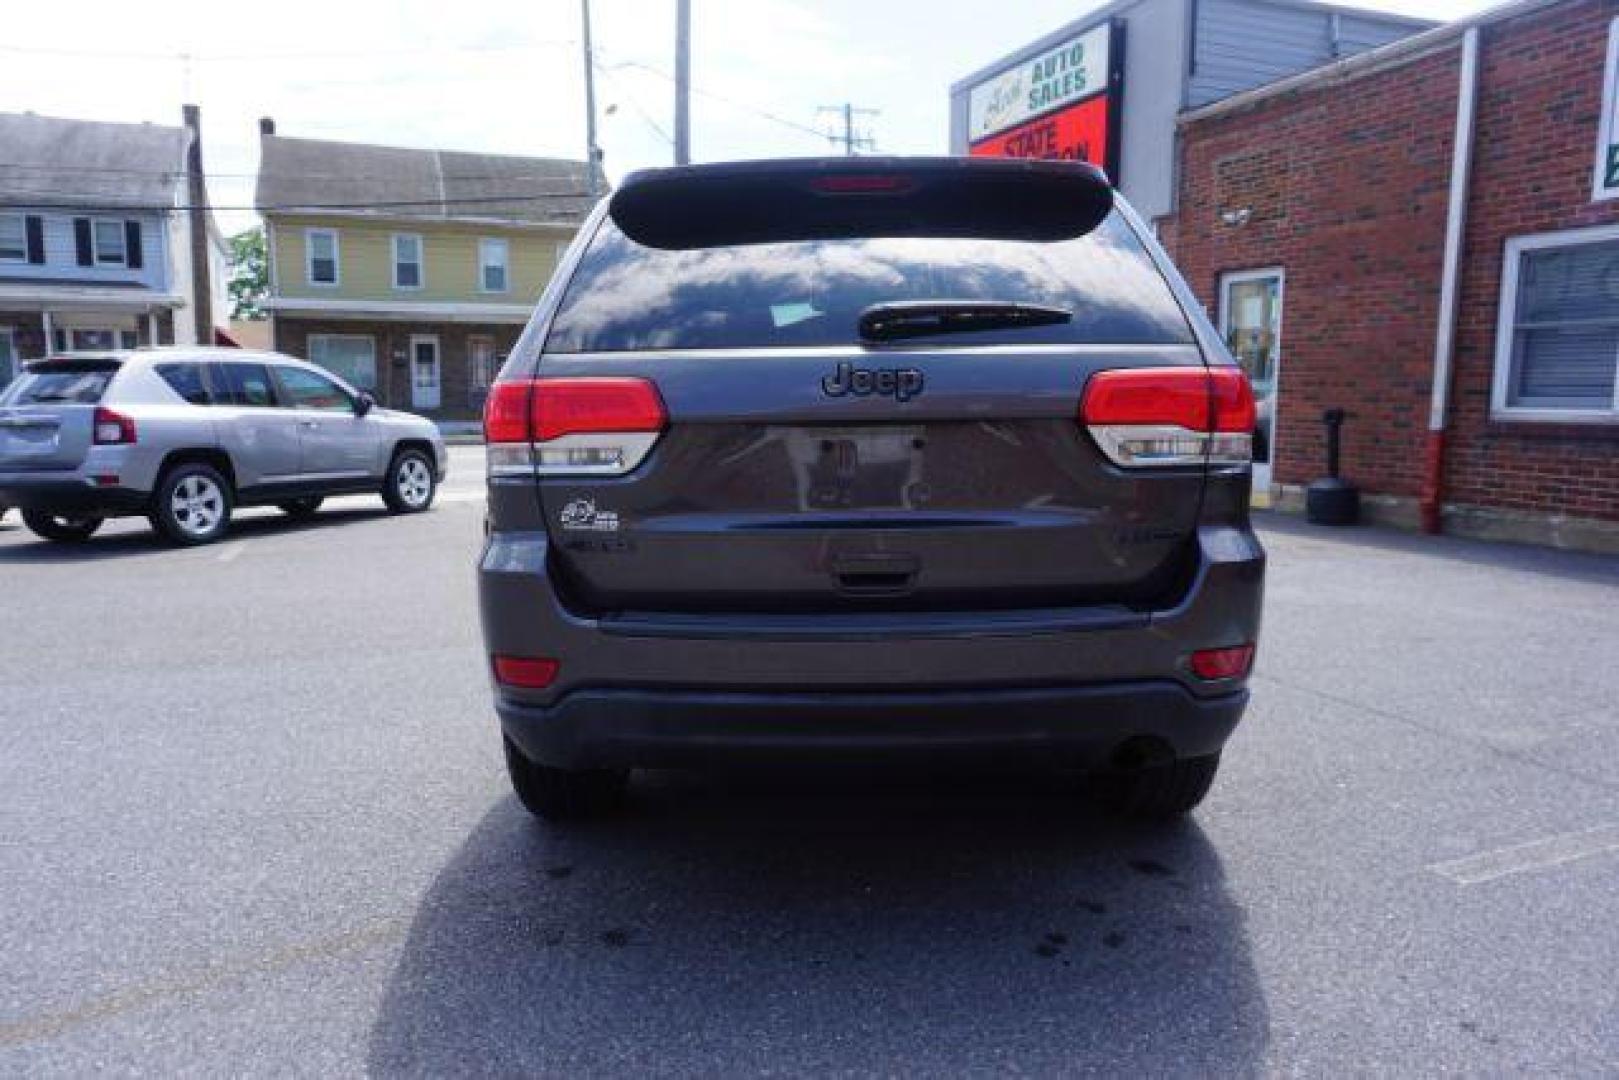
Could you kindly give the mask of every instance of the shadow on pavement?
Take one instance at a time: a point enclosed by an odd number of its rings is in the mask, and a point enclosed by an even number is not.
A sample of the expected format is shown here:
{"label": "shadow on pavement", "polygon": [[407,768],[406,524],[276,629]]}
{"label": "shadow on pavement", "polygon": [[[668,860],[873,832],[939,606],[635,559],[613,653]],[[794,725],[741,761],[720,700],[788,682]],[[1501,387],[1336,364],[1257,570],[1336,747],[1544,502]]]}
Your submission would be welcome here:
{"label": "shadow on pavement", "polygon": [[1312,525],[1302,516],[1271,511],[1255,511],[1254,524],[1262,530],[1261,537],[1273,534],[1330,544],[1347,549],[1362,549],[1461,561],[1487,568],[1545,574],[1582,582],[1619,584],[1619,557],[1588,552],[1562,550],[1534,545],[1487,541],[1447,535],[1429,536],[1376,525],[1337,527]]}
{"label": "shadow on pavement", "polygon": [[1160,829],[1117,825],[1083,813],[1058,779],[778,782],[663,776],[638,783],[631,816],[567,832],[535,823],[510,797],[493,806],[438,877],[417,912],[373,1030],[368,1066],[373,1073],[585,1073],[1070,1072],[1102,1070],[1138,1075],[1258,1073],[1267,1042],[1268,1013],[1249,954],[1241,907],[1226,889],[1219,857],[1193,821]]}
{"label": "shadow on pavement", "polygon": [[98,533],[83,543],[59,543],[43,540],[27,529],[13,511],[0,524],[0,539],[13,537],[19,542],[0,546],[0,564],[19,563],[67,564],[169,553],[205,551],[233,541],[333,528],[390,516],[388,509],[380,506],[324,509],[312,518],[298,519],[276,512],[234,518],[225,537],[213,545],[200,548],[186,548],[167,543],[141,518],[119,518],[104,528],[123,526],[119,531]]}

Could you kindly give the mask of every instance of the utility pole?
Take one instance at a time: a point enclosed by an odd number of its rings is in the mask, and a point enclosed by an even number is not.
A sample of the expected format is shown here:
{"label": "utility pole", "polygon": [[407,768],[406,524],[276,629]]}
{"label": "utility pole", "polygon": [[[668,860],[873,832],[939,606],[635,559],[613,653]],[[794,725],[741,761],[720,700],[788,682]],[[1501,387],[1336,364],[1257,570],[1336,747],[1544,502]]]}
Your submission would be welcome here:
{"label": "utility pole", "polygon": [[869,133],[863,134],[857,132],[855,125],[856,117],[873,117],[879,115],[880,111],[876,109],[854,107],[851,102],[838,106],[823,106],[818,109],[818,115],[832,114],[841,118],[843,130],[842,136],[829,132],[827,138],[834,145],[841,143],[846,156],[856,156],[858,152],[875,150],[876,146],[875,139]]}
{"label": "utility pole", "polygon": [[677,0],[676,25],[674,150],[675,165],[690,164],[690,0]]}
{"label": "utility pole", "polygon": [[596,116],[594,82],[594,66],[591,40],[590,0],[581,0],[581,7],[586,118],[587,170],[589,191],[592,196],[599,194],[601,189],[600,166],[601,152],[597,144]]}

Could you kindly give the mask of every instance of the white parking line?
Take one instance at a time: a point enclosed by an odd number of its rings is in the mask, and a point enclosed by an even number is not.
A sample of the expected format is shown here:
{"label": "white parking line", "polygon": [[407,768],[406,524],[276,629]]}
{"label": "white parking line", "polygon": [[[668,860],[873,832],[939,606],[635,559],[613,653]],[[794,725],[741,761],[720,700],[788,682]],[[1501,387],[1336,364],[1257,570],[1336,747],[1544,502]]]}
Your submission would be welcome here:
{"label": "white parking line", "polygon": [[1613,851],[1619,850],[1619,825],[1605,825],[1578,832],[1565,834],[1502,848],[1459,859],[1433,864],[1429,869],[1462,885],[1473,885],[1512,875],[1538,870]]}
{"label": "white parking line", "polygon": [[233,561],[241,555],[245,549],[245,541],[236,541],[221,546],[215,560],[221,563],[228,563]]}

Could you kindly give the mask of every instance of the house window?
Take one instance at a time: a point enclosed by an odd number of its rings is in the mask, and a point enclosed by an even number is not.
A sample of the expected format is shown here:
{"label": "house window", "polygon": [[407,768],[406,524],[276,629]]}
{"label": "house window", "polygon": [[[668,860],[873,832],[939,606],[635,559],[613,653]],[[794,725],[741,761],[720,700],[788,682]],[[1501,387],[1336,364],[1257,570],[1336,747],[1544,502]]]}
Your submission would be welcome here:
{"label": "house window", "polygon": [[325,229],[308,229],[306,233],[307,279],[311,285],[335,285],[339,283],[339,244],[337,230]]}
{"label": "house window", "polygon": [[0,262],[26,262],[28,257],[26,220],[24,214],[0,214]]}
{"label": "house window", "polygon": [[128,261],[125,223],[121,220],[95,219],[93,225],[94,261],[96,265],[108,265],[125,266]]}
{"label": "house window", "polygon": [[113,351],[119,347],[118,334],[114,330],[97,328],[93,329],[76,328],[69,330],[68,345],[68,352],[96,352]]}
{"label": "house window", "polygon": [[480,290],[486,292],[499,293],[508,291],[508,242],[504,239],[485,238],[479,241],[480,273]]}
{"label": "house window", "polygon": [[493,338],[486,336],[473,336],[468,338],[469,371],[469,384],[474,391],[486,391],[492,383],[495,369],[495,344]]}
{"label": "house window", "polygon": [[422,236],[415,234],[395,234],[393,238],[393,286],[397,289],[416,289],[423,286],[423,252]]}
{"label": "house window", "polygon": [[354,387],[369,391],[375,391],[377,384],[375,339],[369,336],[310,334],[307,340],[308,359],[336,375]]}
{"label": "house window", "polygon": [[1591,422],[1619,422],[1619,226],[1518,238],[1508,241],[1503,277],[1492,410],[1498,419]]}

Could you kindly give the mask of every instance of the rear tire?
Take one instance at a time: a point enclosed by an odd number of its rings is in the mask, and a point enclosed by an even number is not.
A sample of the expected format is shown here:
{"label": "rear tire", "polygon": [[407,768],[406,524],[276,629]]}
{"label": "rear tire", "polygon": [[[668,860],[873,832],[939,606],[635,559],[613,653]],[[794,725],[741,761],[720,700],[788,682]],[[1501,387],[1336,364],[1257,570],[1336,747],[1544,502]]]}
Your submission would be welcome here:
{"label": "rear tire", "polygon": [[61,543],[79,543],[88,540],[106,520],[102,517],[90,515],[62,515],[27,509],[22,515],[24,523],[30,530],[43,539]]}
{"label": "rear tire", "polygon": [[431,507],[436,491],[435,463],[421,449],[407,448],[397,452],[393,458],[380,493],[389,510],[397,514],[421,512]]}
{"label": "rear tire", "polygon": [[503,738],[506,763],[513,788],[519,800],[531,814],[552,822],[581,821],[606,816],[622,807],[629,773],[623,770],[568,770],[544,766],[529,759],[507,738]]}
{"label": "rear tire", "polygon": [[1118,815],[1145,820],[1168,820],[1184,815],[1200,804],[1210,790],[1220,764],[1220,754],[1182,759],[1163,764],[1122,771],[1102,773],[1092,778],[1092,796],[1103,808]]}
{"label": "rear tire", "polygon": [[312,496],[285,501],[277,504],[278,509],[289,516],[298,519],[307,519],[314,516],[324,501],[323,497]]}
{"label": "rear tire", "polygon": [[187,546],[208,544],[221,538],[229,528],[233,501],[230,485],[214,466],[198,461],[175,464],[163,473],[154,492],[150,521],[154,528],[171,543]]}

